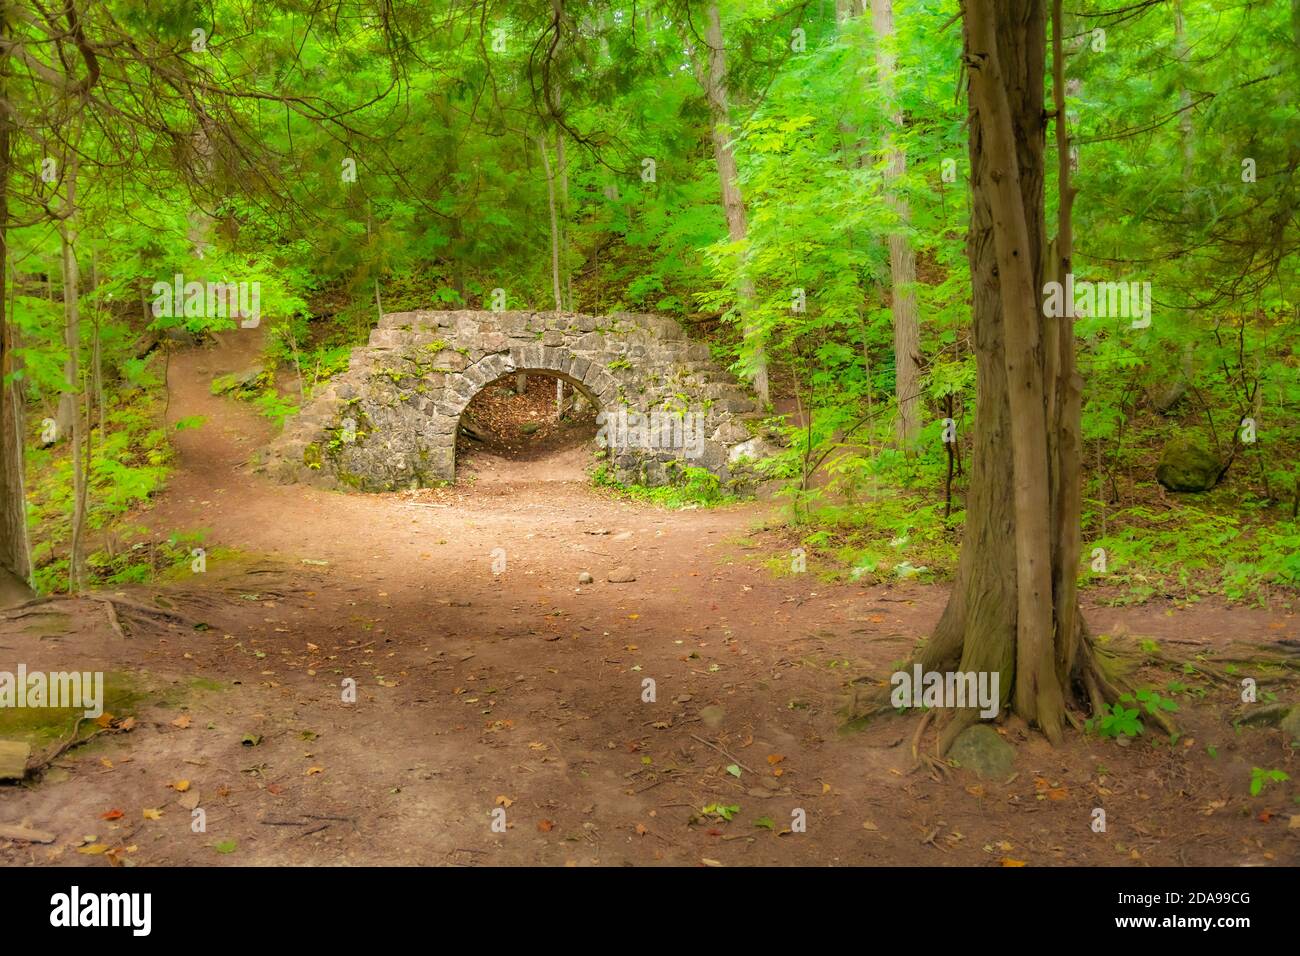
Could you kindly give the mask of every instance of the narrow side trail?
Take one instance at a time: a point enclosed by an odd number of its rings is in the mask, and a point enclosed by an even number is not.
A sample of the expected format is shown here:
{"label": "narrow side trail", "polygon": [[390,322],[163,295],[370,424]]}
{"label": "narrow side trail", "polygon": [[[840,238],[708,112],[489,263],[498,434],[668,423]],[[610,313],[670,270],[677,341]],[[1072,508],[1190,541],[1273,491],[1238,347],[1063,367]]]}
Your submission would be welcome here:
{"label": "narrow side trail", "polygon": [[[772,505],[669,511],[604,496],[582,481],[525,481],[538,472],[512,465],[454,488],[379,495],[345,494],[271,483],[249,464],[272,431],[250,406],[209,393],[213,377],[255,365],[261,340],[243,331],[171,358],[169,419],[202,415],[203,426],[176,434],[177,472],[165,493],[140,520],[160,535],[206,530],[207,569],[127,592],[137,601],[163,601],[206,625],[111,632],[99,607],[82,606],[55,635],[26,619],[0,622],[0,653],[41,669],[104,669],[134,688],[135,727],[67,753],[38,785],[0,788],[0,823],[24,823],[59,835],[50,846],[0,841],[5,863],[564,865],[944,864],[997,865],[1005,858],[1039,864],[1264,863],[1296,860],[1296,831],[1261,829],[1234,809],[1248,806],[1241,778],[1261,757],[1211,710],[1199,718],[1198,747],[1128,747],[1075,736],[1058,751],[1011,721],[1000,730],[1018,745],[1017,774],[1008,781],[936,780],[911,771],[911,720],[881,719],[864,731],[844,732],[837,711],[849,679],[866,672],[886,677],[937,620],[947,594],[940,586],[891,588],[828,584],[810,575],[774,575],[766,564],[790,546],[762,527]],[[1295,617],[1280,612],[1151,606],[1130,610],[1090,609],[1094,627],[1206,641],[1295,635]],[[1090,833],[1091,810],[1104,799],[1116,824],[1110,837]],[[609,570],[630,567],[634,582],[608,583]],[[204,811],[204,830],[195,833],[193,810]]]}

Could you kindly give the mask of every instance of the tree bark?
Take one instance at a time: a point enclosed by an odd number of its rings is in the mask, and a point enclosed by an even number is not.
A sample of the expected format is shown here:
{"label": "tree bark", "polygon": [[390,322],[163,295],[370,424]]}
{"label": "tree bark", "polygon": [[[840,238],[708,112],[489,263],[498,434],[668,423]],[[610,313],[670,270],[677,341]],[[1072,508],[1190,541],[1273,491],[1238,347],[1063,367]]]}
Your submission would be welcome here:
{"label": "tree bark", "polygon": [[543,164],[547,185],[548,203],[550,226],[552,284],[556,313],[564,312],[562,289],[560,275],[559,229],[555,190],[555,182],[544,137],[538,136],[537,141]]}
{"label": "tree bark", "polygon": [[[28,582],[30,570],[26,545],[27,535],[25,517],[22,392],[17,382],[10,383],[8,379],[15,369],[9,319],[8,274],[8,187],[10,178],[11,120],[8,112],[0,111],[0,607],[30,598],[31,592]],[[9,75],[7,57],[0,58],[0,100],[7,97]],[[0,35],[8,35],[8,26],[0,13]]]}
{"label": "tree bark", "polygon": [[[913,450],[920,428],[920,367],[921,363],[919,323],[915,291],[916,271],[915,255],[908,237],[902,230],[888,236],[891,274],[891,305],[893,322],[896,381],[896,396],[898,407],[897,436],[900,447],[906,452]],[[891,46],[895,35],[892,0],[871,0],[872,23],[876,38],[879,92],[889,107],[891,123],[897,131],[903,130],[904,112],[897,106],[895,88],[896,58]],[[887,203],[904,229],[910,221],[910,209],[907,200],[898,194],[896,185],[906,172],[906,151],[895,144],[895,133],[885,135],[886,168],[884,177]]]}
{"label": "tree bark", "polygon": [[[1049,346],[1057,358],[1048,362],[1049,429],[1052,441],[1048,453],[1053,470],[1053,572],[1058,678],[1064,687],[1073,673],[1082,644],[1083,622],[1077,606],[1078,561],[1081,548],[1082,472],[1082,443],[1081,426],[1082,380],[1076,368],[1074,317],[1067,315],[1047,322]],[[1052,260],[1047,266],[1053,279],[1063,284],[1072,270],[1073,240],[1072,211],[1076,191],[1071,180],[1072,143],[1066,116],[1066,63],[1063,0],[1052,0],[1054,129],[1057,160],[1058,220]]]}
{"label": "tree bark", "polygon": [[[708,47],[708,68],[700,72],[711,114],[711,136],[720,180],[722,200],[730,239],[735,244],[743,244],[747,237],[746,212],[737,176],[736,160],[731,146],[726,57],[718,4],[710,3],[707,11],[708,23],[705,40]],[[743,264],[737,290],[744,339],[751,358],[751,382],[761,401],[766,404],[770,399],[766,351],[761,332],[752,320],[754,286]]]}
{"label": "tree bark", "polygon": [[73,593],[83,586],[82,536],[85,516],[85,473],[82,461],[83,429],[79,398],[81,391],[79,363],[80,334],[79,293],[79,272],[75,252],[78,236],[76,224],[76,191],[78,175],[78,160],[75,153],[70,153],[65,176],[66,195],[59,227],[63,269],[63,290],[65,321],[65,343],[69,355],[65,368],[67,397],[71,399],[73,411],[71,421],[74,507],[69,558],[69,588]]}

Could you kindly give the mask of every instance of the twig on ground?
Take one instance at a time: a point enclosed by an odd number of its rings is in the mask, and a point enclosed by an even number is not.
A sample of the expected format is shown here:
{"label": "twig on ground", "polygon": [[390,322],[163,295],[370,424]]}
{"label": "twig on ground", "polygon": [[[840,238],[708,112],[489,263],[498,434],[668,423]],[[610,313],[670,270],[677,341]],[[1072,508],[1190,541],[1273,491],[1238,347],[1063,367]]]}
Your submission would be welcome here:
{"label": "twig on ground", "polygon": [[721,747],[695,734],[689,735],[697,741],[708,746],[729,759],[738,766],[747,771],[757,775],[757,772],[748,767],[731,754]]}

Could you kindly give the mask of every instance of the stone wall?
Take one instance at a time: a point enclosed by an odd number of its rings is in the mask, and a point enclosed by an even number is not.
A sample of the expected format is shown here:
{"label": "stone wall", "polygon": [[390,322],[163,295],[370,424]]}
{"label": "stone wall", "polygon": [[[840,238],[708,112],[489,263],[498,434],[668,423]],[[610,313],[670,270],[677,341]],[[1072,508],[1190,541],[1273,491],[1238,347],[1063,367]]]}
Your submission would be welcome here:
{"label": "stone wall", "polygon": [[708,345],[688,340],[674,321],[657,316],[621,314],[609,317],[557,313],[422,311],[386,314],[366,346],[354,349],[347,372],[332,378],[287,425],[268,451],[266,469],[278,479],[371,491],[405,489],[455,479],[455,438],[461,413],[484,385],[516,372],[537,372],[559,377],[582,392],[598,411],[635,424],[639,415],[687,412],[702,429],[688,445],[673,439],[666,448],[642,435],[606,451],[617,479],[655,485],[669,483],[682,467],[703,467],[729,483],[749,480],[748,462],[769,450],[754,429],[763,416],[754,397],[712,361]]}

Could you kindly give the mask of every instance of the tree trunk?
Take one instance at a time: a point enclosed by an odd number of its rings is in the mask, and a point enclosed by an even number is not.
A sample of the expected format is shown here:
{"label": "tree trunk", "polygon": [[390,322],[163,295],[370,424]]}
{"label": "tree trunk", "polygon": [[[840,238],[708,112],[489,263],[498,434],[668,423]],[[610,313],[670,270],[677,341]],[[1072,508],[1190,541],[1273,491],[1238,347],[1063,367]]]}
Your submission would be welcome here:
{"label": "tree trunk", "polygon": [[[730,238],[733,243],[742,244],[747,236],[746,212],[738,182],[736,160],[729,141],[730,131],[726,57],[718,5],[711,2],[707,11],[708,23],[705,40],[708,48],[708,69],[699,71],[711,113],[711,132],[715,158],[720,180],[722,199]],[[753,283],[743,265],[737,291],[745,343],[751,358],[751,379],[753,387],[764,404],[770,400],[766,352],[761,332],[751,320],[754,295]]]}
{"label": "tree trunk", "polygon": [[538,136],[537,141],[543,164],[547,185],[548,203],[550,226],[552,284],[556,313],[564,312],[563,297],[560,276],[559,228],[555,192],[555,183],[546,146],[544,137]]}
{"label": "tree trunk", "polygon": [[[25,498],[23,491],[23,425],[22,392],[18,383],[5,384],[14,367],[9,325],[7,221],[8,217],[8,189],[10,174],[11,122],[8,112],[0,111],[0,608],[32,596],[28,583],[30,569],[26,547]],[[7,55],[0,67],[0,99],[7,98],[8,68]],[[7,35],[7,24],[0,18],[0,34]]]}
{"label": "tree trunk", "polygon": [[[920,430],[920,335],[915,291],[916,271],[915,257],[909,238],[900,230],[888,237],[892,288],[891,292],[898,413],[897,435],[900,448],[910,452],[913,448]],[[896,130],[902,131],[904,115],[895,102],[896,59],[891,47],[895,36],[892,0],[871,0],[872,22],[876,38],[876,53],[880,94],[889,106],[891,122]],[[885,136],[886,169],[884,178],[888,204],[904,229],[910,221],[910,205],[893,187],[906,173],[906,152],[894,144],[894,133]]]}
{"label": "tree trunk", "polygon": [[[101,442],[106,434],[101,331],[101,301],[99,297],[98,286],[97,253],[92,252],[91,286],[93,294],[92,359],[92,396],[97,415]],[[93,426],[88,424],[88,429]]]}
{"label": "tree trunk", "polygon": [[79,398],[81,391],[79,364],[80,330],[79,299],[79,272],[74,248],[78,237],[76,225],[76,190],[78,174],[78,159],[73,151],[68,162],[65,178],[66,195],[60,229],[63,270],[65,326],[65,342],[69,356],[65,369],[67,397],[71,399],[73,411],[71,421],[74,507],[69,558],[69,588],[73,593],[83,586],[82,536],[85,517],[85,474],[82,461],[83,429]]}
{"label": "tree trunk", "polygon": [[[1061,232],[1049,262],[1045,262],[1044,178],[1045,122],[1044,101],[1045,20],[1043,0],[968,0],[963,28],[970,76],[970,146],[972,201],[968,254],[971,268],[978,385],[971,487],[959,569],[949,603],[919,661],[927,670],[1000,671],[1002,701],[1056,742],[1061,736],[1068,685],[1091,665],[1075,590],[1079,543],[1079,382],[1073,359],[1074,336],[1068,323],[1044,331],[1040,294],[1044,272],[1063,274],[1070,267],[1068,142],[1058,141],[1063,206]],[[968,709],[947,725],[940,741],[941,752],[976,715]],[[1058,51],[1056,80],[1063,83],[1063,64]]]}

